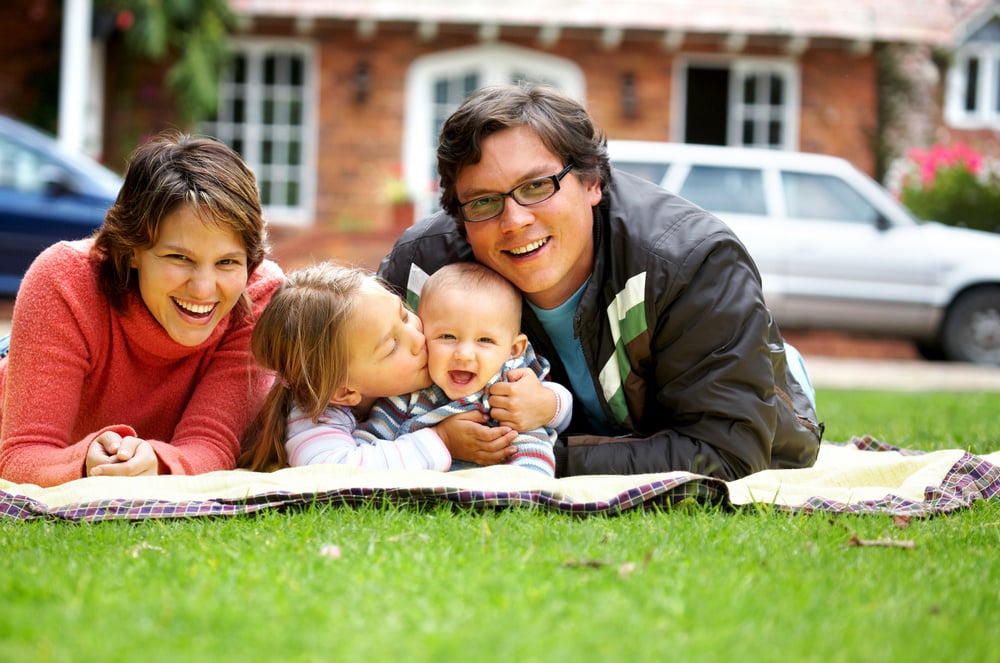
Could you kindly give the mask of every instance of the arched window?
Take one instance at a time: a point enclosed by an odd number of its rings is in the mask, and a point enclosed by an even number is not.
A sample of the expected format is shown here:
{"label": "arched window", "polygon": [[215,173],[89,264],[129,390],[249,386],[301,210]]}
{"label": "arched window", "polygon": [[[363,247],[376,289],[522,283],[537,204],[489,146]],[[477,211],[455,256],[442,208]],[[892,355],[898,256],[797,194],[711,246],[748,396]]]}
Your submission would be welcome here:
{"label": "arched window", "polygon": [[403,152],[404,175],[408,188],[413,195],[417,219],[438,208],[436,157],[437,140],[441,127],[446,119],[471,92],[483,86],[521,81],[542,82],[551,84],[577,99],[584,100],[584,75],[576,64],[563,58],[507,44],[492,43],[472,47],[439,52],[415,60],[406,75],[406,110]]}

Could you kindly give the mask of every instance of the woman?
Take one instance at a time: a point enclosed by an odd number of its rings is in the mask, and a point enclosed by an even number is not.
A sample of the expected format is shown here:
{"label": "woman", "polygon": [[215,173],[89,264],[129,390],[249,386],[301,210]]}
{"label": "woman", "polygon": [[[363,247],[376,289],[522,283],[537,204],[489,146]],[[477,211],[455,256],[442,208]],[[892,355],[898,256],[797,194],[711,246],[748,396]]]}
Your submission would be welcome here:
{"label": "woman", "polygon": [[131,157],[122,188],[103,225],[91,239],[53,244],[36,259],[22,281],[13,312],[10,354],[0,364],[0,478],[49,486],[87,476],[127,476],[157,474],[191,474],[234,468],[241,438],[269,388],[269,379],[253,362],[248,348],[253,322],[283,278],[278,266],[264,258],[268,245],[254,176],[235,152],[213,139],[167,133],[137,148]]}

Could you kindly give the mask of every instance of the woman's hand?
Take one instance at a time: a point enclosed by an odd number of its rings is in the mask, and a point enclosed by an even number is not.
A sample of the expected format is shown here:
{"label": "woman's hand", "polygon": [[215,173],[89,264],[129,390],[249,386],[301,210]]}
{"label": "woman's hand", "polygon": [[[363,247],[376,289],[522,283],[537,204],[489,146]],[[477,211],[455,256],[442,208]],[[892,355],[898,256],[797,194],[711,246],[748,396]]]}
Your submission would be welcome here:
{"label": "woman's hand", "polygon": [[143,439],[131,436],[124,437],[109,430],[96,438],[89,447],[86,459],[87,476],[125,476],[158,475],[159,461],[150,443]]}
{"label": "woman's hand", "polygon": [[513,443],[517,436],[517,432],[506,426],[490,427],[483,424],[490,419],[479,411],[454,414],[432,428],[442,440],[454,459],[471,462],[483,466],[493,465],[504,462],[517,451]]}
{"label": "woman's hand", "polygon": [[503,425],[522,432],[542,427],[555,416],[557,405],[557,396],[552,390],[543,386],[533,370],[526,368],[511,369],[506,374],[506,381],[498,381],[490,387],[489,401],[491,417]]}

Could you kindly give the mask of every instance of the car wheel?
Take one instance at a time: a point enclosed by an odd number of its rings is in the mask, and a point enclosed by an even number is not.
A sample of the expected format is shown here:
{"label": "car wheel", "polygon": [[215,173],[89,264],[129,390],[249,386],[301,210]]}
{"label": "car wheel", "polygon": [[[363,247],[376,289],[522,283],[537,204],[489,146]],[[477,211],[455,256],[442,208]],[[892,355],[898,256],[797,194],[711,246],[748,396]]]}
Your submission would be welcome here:
{"label": "car wheel", "polygon": [[988,287],[974,290],[961,296],[950,309],[944,324],[942,336],[942,344],[946,355],[950,360],[996,365],[1000,364],[1000,287]]}

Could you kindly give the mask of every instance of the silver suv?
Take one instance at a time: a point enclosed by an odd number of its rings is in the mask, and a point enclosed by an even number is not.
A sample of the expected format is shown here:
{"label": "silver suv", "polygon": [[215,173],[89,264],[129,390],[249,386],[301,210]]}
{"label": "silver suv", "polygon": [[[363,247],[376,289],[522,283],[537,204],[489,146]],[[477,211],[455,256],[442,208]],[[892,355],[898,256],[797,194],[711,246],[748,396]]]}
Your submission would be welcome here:
{"label": "silver suv", "polygon": [[919,221],[881,186],[843,159],[822,155],[760,149],[633,141],[608,141],[612,165],[644,177],[716,214],[737,233],[761,270],[766,299],[780,326],[787,329],[828,329],[912,338],[925,357],[1000,365],[1000,235]]}

